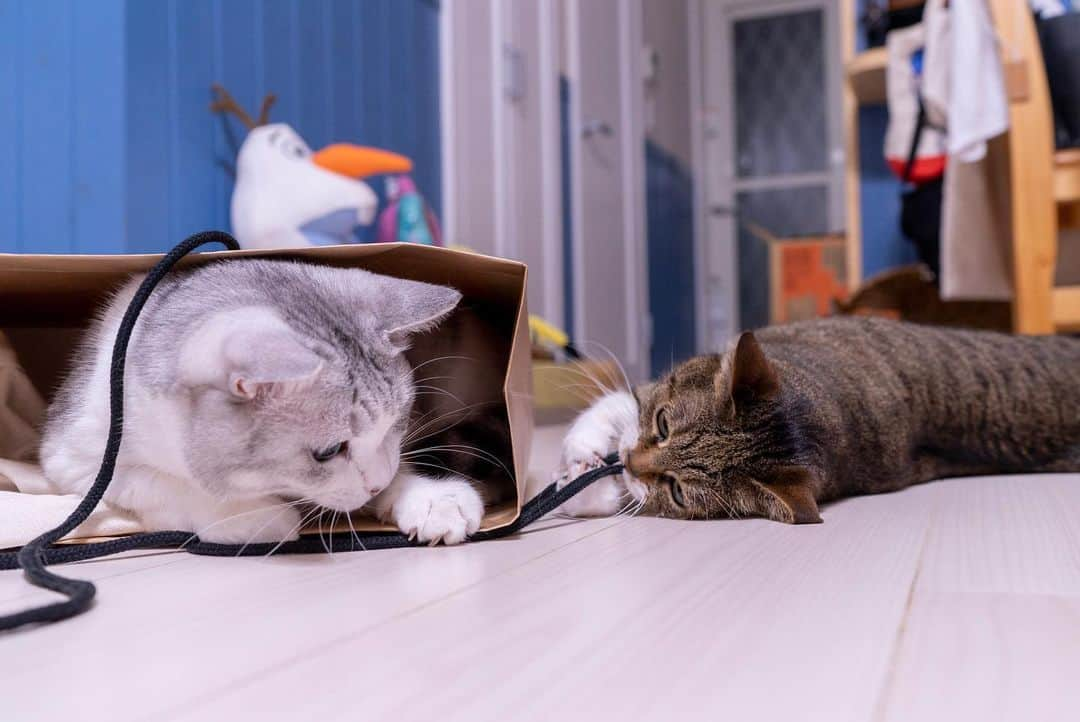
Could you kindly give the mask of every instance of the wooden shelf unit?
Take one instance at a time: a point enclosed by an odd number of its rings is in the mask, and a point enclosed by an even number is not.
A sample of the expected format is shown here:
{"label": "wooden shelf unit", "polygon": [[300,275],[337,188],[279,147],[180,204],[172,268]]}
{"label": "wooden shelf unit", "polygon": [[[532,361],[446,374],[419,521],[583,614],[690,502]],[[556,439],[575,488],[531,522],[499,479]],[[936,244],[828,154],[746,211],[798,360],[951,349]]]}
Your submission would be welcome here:
{"label": "wooden shelf unit", "polygon": [[[883,47],[877,47],[857,54],[845,64],[846,81],[850,86],[859,105],[886,104],[887,96],[886,66],[887,62],[887,50]],[[1004,68],[1006,91],[1010,101],[1020,101],[1027,98],[1028,89],[1025,59],[1021,58],[1005,59]]]}
{"label": "wooden shelf unit", "polygon": [[860,105],[884,104],[886,100],[886,74],[887,52],[885,47],[880,47],[861,52],[845,63],[845,70],[847,77],[847,81]]}
{"label": "wooden shelf unit", "polygon": [[[1080,286],[1054,287],[1059,227],[1080,225],[1080,149],[1053,151],[1053,120],[1045,69],[1033,20],[1026,3],[1009,0],[989,0],[1001,46],[1009,52],[1004,63],[1006,89],[1010,104],[1009,152],[1010,194],[1013,246],[1014,330],[1023,333],[1045,333],[1080,329]],[[887,50],[878,47],[861,53],[855,53],[856,14],[854,0],[840,0],[840,34],[845,77],[843,103],[846,161],[847,239],[852,289],[860,283],[862,251],[858,148],[858,106],[885,103]]]}

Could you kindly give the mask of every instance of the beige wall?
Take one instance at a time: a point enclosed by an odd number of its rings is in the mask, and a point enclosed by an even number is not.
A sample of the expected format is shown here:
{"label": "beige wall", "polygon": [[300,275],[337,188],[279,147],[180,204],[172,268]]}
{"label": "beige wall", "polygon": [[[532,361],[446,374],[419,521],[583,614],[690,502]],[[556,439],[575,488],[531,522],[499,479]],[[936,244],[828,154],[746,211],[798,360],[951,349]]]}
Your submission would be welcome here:
{"label": "beige wall", "polygon": [[645,87],[646,134],[648,138],[673,154],[689,168],[691,161],[691,135],[687,7],[687,0],[643,0],[643,32],[645,44],[653,48],[659,55],[659,72]]}

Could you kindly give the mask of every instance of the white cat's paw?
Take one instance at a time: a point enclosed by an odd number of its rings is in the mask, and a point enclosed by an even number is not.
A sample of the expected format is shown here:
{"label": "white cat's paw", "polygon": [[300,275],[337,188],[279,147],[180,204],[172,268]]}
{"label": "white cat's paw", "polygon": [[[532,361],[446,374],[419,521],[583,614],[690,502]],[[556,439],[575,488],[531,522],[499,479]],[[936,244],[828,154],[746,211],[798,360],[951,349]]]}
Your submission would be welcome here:
{"label": "white cat's paw", "polygon": [[401,531],[423,543],[436,544],[440,542],[449,545],[460,543],[478,530],[484,511],[483,501],[478,492],[466,481],[453,479],[426,480],[422,483],[415,483],[402,490],[394,502],[392,513],[394,521]]}
{"label": "white cat's paw", "polygon": [[206,523],[196,529],[196,533],[202,541],[226,544],[273,543],[284,541],[291,541],[299,538],[301,515],[296,508],[279,506],[251,509],[244,511],[233,511],[232,515]]}

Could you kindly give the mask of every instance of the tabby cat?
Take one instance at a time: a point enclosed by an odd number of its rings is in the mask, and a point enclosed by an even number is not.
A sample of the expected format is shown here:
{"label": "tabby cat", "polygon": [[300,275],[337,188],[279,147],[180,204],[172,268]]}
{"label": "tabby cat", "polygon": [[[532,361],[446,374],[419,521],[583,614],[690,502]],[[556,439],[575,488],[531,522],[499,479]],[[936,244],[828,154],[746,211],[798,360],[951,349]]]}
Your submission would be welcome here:
{"label": "tabby cat", "polygon": [[605,515],[627,510],[681,519],[758,516],[791,523],[821,522],[818,503],[845,496],[885,492],[943,477],[1007,473],[1080,471],[1080,340],[1064,337],[1034,337],[934,328],[876,318],[835,318],[774,327],[742,335],[729,353],[692,358],[653,384],[603,397],[577,419],[564,442],[560,477],[570,479],[608,453],[619,451],[627,469],[620,477],[600,481],[567,503],[563,510],[575,515]]}

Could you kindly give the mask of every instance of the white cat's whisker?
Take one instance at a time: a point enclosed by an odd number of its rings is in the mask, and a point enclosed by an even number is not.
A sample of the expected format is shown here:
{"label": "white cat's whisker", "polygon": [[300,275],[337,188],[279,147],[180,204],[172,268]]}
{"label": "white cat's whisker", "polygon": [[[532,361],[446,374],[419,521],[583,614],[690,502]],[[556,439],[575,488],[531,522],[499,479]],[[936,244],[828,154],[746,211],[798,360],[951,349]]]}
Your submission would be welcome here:
{"label": "white cat's whisker", "polygon": [[[506,473],[509,478],[513,478],[513,475],[503,462],[492,456],[483,456],[467,451],[445,447],[445,450],[453,451],[496,464]],[[423,450],[426,454],[414,457],[411,453],[407,455],[403,453],[402,458],[409,460],[413,458],[421,458],[427,457],[437,459],[440,457],[425,452],[439,451],[440,447],[433,447]]]}
{"label": "white cat's whisker", "polygon": [[443,465],[414,461],[409,461],[410,465],[424,466],[446,472],[455,476],[461,477],[478,484],[482,482],[459,471],[451,469]]}
{"label": "white cat's whisker", "polygon": [[406,458],[414,454],[425,453],[437,451],[451,451],[464,454],[493,463],[499,466],[508,476],[512,478],[513,474],[503,461],[493,454],[474,446],[463,444],[448,444],[446,445],[432,446],[417,450],[412,450],[401,454],[402,458]]}
{"label": "white cat's whisker", "polygon": [[430,426],[449,416],[458,415],[464,415],[469,411],[487,402],[479,402],[475,404],[463,406],[460,408],[446,411],[431,419],[426,418],[432,414],[438,412],[438,409],[432,409],[427,412],[410,424],[410,428],[402,443],[405,444],[412,442],[416,434],[424,431]]}
{"label": "white cat's whisker", "polygon": [[317,518],[318,528],[318,536],[324,550],[327,554],[331,553],[330,547],[327,544],[323,534],[323,521],[326,509],[321,510]]}
{"label": "white cat's whisker", "polygon": [[[494,402],[484,402],[475,403],[462,408],[453,410],[442,414],[432,420],[425,422],[418,428],[411,429],[402,441],[402,446],[406,446],[412,444],[440,433],[444,433],[463,421],[467,418],[467,412],[479,407],[490,405]],[[432,431],[421,436],[417,436],[418,432],[426,431],[428,427],[440,421],[448,416],[454,415],[460,415],[460,417],[453,423],[443,428]]]}
{"label": "white cat's whisker", "polygon": [[460,397],[445,389],[433,386],[421,385],[416,385],[414,388],[414,396],[433,395],[444,395],[454,400],[461,406],[465,406],[465,402]]}
{"label": "white cat's whisker", "polygon": [[352,536],[361,549],[366,552],[366,548],[362,541],[353,524],[351,512],[346,512],[345,516],[347,520]]}
{"label": "white cat's whisker", "polygon": [[474,357],[458,355],[446,355],[429,359],[419,364],[412,368],[413,373],[419,369],[427,365],[441,361],[448,360],[458,360],[475,361]]}
{"label": "white cat's whisker", "polygon": [[[243,552],[263,530],[277,519],[285,510],[284,508],[279,510],[277,514],[272,517],[256,530],[252,533],[238,551],[236,556],[240,556]],[[302,503],[311,503],[310,500],[302,499],[288,505],[289,507],[301,504]]]}
{"label": "white cat's whisker", "polygon": [[[281,512],[266,523],[269,524],[279,516],[286,508],[294,507],[304,503],[310,503],[306,498],[287,502],[283,502],[276,504],[272,504],[242,512],[219,519],[194,531],[191,535],[180,547],[182,549],[194,540],[203,536],[206,531],[225,523],[243,517],[277,508],[281,508]],[[257,530],[261,531],[266,525]]]}
{"label": "white cat's whisker", "polygon": [[330,547],[330,553],[333,554],[333,541],[338,517],[341,512],[334,510],[329,526],[328,536]]}
{"label": "white cat's whisker", "polygon": [[419,379],[413,379],[412,382],[414,384],[421,384],[429,381],[446,380],[453,380],[459,377],[452,375],[440,375],[436,376],[430,376]]}
{"label": "white cat's whisker", "polygon": [[316,514],[320,514],[322,510],[317,507],[308,511],[292,529],[287,533],[283,539],[267,552],[266,557],[272,556],[283,545],[288,541],[288,537],[291,537],[294,533],[298,533],[309,521],[313,519]]}

